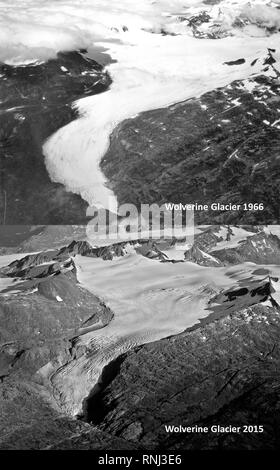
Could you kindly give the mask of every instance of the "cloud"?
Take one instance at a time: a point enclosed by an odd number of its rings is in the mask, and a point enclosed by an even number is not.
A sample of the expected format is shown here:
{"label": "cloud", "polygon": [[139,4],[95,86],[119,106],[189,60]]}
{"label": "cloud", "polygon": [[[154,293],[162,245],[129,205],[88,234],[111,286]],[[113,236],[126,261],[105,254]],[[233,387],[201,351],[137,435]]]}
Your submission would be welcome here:
{"label": "cloud", "polygon": [[[0,0],[0,61],[23,62],[38,59],[44,60],[55,55],[60,50],[70,50],[87,47],[99,39],[115,39],[126,40],[122,30],[124,25],[137,36],[143,29],[147,31],[160,32],[163,28],[168,32],[187,34],[186,24],[182,24],[177,20],[179,15],[190,15],[202,10],[207,10],[213,18],[223,24],[225,29],[230,28],[236,17],[240,15],[255,23],[263,23],[268,26],[274,26],[279,23],[279,11],[268,6],[267,0],[254,0],[247,4],[242,0],[232,1],[224,0],[213,6],[205,4],[202,0],[194,0],[186,2],[185,0],[142,0],[137,2],[133,0],[24,0]],[[274,1],[280,4],[279,0]]]}
{"label": "cloud", "polygon": [[152,11],[150,0],[144,0],[144,6],[136,11],[134,1],[123,0],[119,1],[113,0],[83,0],[83,3],[79,0],[28,0],[1,0],[0,5],[0,60],[23,61],[31,60],[35,58],[43,60],[56,54],[60,50],[71,50],[89,46],[97,39],[118,38],[118,30],[122,31],[122,26],[127,24],[136,31],[144,27],[149,27],[152,23],[147,18]]}
{"label": "cloud", "polygon": [[[249,20],[250,23],[259,25],[260,27],[273,28],[280,28],[280,9],[272,8],[266,5],[259,4],[251,6],[247,5],[243,8],[240,16],[245,19]],[[280,0],[279,3],[280,5]]]}

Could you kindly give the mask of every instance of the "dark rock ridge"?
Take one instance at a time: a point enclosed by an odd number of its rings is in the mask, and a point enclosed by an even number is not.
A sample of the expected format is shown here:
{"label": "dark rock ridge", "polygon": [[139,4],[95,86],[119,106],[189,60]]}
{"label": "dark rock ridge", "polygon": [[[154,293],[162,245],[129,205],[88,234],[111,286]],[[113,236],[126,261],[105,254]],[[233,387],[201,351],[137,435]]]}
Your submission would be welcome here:
{"label": "dark rock ridge", "polygon": [[[280,355],[279,341],[280,325],[279,312],[276,308],[260,305],[255,306],[230,313],[219,320],[201,324],[179,335],[139,347],[123,356],[118,375],[103,390],[98,397],[91,397],[98,405],[98,415],[95,407],[91,408],[89,419],[103,430],[116,436],[138,444],[147,449],[159,450],[188,450],[279,449],[280,401],[279,385]],[[166,431],[165,426],[208,426],[210,429],[212,425],[228,426],[230,422],[231,426],[263,425],[264,433],[180,433]]]}
{"label": "dark rock ridge", "polygon": [[[194,244],[191,248],[185,252],[185,260],[194,262],[201,265],[215,266],[230,265],[246,262],[252,262],[258,264],[279,264],[280,260],[280,241],[277,235],[273,235],[268,231],[264,231],[262,227],[257,228],[258,231],[253,235],[244,233],[244,239],[240,240],[235,244],[227,246],[224,242],[230,242],[232,238],[232,231],[234,228],[227,227],[228,233],[224,238],[219,234],[222,226],[212,226],[195,235]],[[252,226],[244,227],[249,232],[254,232],[255,230]],[[219,242],[223,242],[223,248],[219,248]]]}
{"label": "dark rock ridge", "polygon": [[198,246],[194,245],[191,249],[186,252],[185,253],[185,260],[188,261],[194,262],[200,265],[205,266],[213,266],[217,267],[222,265],[222,262],[217,259],[213,256],[210,255],[205,252],[202,251]]}
{"label": "dark rock ridge", "polygon": [[[195,212],[195,220],[197,224],[254,224],[279,223],[280,217],[278,200],[280,196],[279,149],[279,130],[280,126],[279,95],[280,88],[279,73],[274,66],[273,52],[268,51],[266,58],[256,58],[255,64],[261,62],[263,73],[254,76],[254,66],[252,62],[252,74],[248,80],[235,81],[224,87],[215,89],[201,96],[166,108],[145,112],[120,124],[111,136],[111,145],[101,162],[101,167],[120,203],[132,203],[138,206],[142,204],[189,203],[207,204],[218,203],[241,204],[240,210],[232,211],[212,210]],[[264,204],[264,210],[248,211],[241,205],[246,202]]]}
{"label": "dark rock ridge", "polygon": [[[232,36],[237,29],[239,34],[247,25],[254,25],[263,30],[264,34],[268,36],[279,31],[279,26],[276,20],[274,25],[272,20],[268,21],[265,17],[262,21],[260,16],[255,18],[244,10],[237,16],[230,21],[230,17],[224,18],[224,12],[220,10],[218,16],[214,12],[214,17],[211,16],[211,10],[203,10],[203,6],[201,10],[193,14],[189,14],[188,11],[178,14],[173,14],[174,20],[183,24],[188,32],[198,39],[206,39],[216,40]],[[154,34],[169,35],[175,35],[177,34],[165,28],[153,27],[155,28],[143,28],[144,30]],[[221,0],[204,0],[204,5],[214,5],[219,4]],[[279,6],[274,6],[270,8],[271,19],[273,17],[274,11]]]}
{"label": "dark rock ridge", "polygon": [[19,277],[22,279],[29,279],[40,278],[68,271],[76,268],[72,257],[78,255],[97,258],[101,258],[105,260],[111,260],[116,257],[124,256],[128,251],[128,247],[135,247],[135,251],[139,254],[146,257],[163,261],[167,260],[167,256],[158,248],[156,242],[147,240],[137,240],[129,242],[122,242],[110,245],[99,247],[95,247],[85,240],[73,241],[67,246],[60,249],[50,250],[28,255],[12,262],[7,266],[0,268],[0,277]]}
{"label": "dark rock ridge", "polygon": [[[230,25],[227,20],[225,24],[222,18],[213,19],[207,11],[203,10],[193,15],[189,16],[186,14],[178,16],[177,20],[184,23],[186,27],[191,29],[193,36],[199,39],[203,39],[204,38],[216,40],[224,37],[228,37],[232,35],[232,30],[234,29],[241,30],[250,24],[256,25],[259,28],[263,29],[267,36],[279,31],[279,27],[275,21],[275,25],[270,21],[263,21],[259,18],[255,18],[244,11],[240,13]],[[212,5],[220,3],[220,0],[204,0],[205,5]],[[271,7],[271,15],[273,15],[273,10]]]}
{"label": "dark rock ridge", "polygon": [[221,250],[217,249],[212,249],[211,254],[223,262],[230,264],[237,264],[246,261],[250,261],[259,264],[280,264],[280,240],[276,235],[260,232],[252,236],[248,236],[245,240],[240,241],[237,246],[232,248],[228,247]]}
{"label": "dark rock ridge", "polygon": [[78,52],[61,53],[57,54],[56,58],[43,63],[38,63],[22,66],[13,66],[5,64],[0,64],[0,180],[0,221],[4,224],[68,224],[86,223],[86,212],[87,204],[78,196],[66,191],[62,185],[51,182],[45,167],[42,146],[47,137],[77,117],[77,113],[70,105],[79,98],[105,91],[111,83],[110,78],[95,61]]}
{"label": "dark rock ridge", "polygon": [[225,64],[230,66],[235,65],[240,65],[246,62],[244,58],[240,58],[242,59],[239,59],[232,61],[225,62]]}
{"label": "dark rock ridge", "polygon": [[105,260],[111,260],[116,257],[124,256],[127,252],[127,247],[130,246],[135,247],[135,251],[140,254],[146,257],[154,259],[158,259],[164,261],[168,257],[163,253],[160,250],[157,246],[157,242],[149,240],[134,240],[127,242],[121,242],[114,244],[104,246],[100,247],[94,247],[90,245],[87,241],[80,241],[78,242],[74,241],[68,246],[60,250],[58,257],[67,254],[72,256],[78,254],[85,256],[92,257],[96,257],[101,258]]}
{"label": "dark rock ridge", "polygon": [[[93,246],[86,240],[74,240],[68,245],[63,247],[28,255],[5,266],[0,269],[0,277],[20,277],[24,279],[34,279],[67,271],[76,267],[72,258],[77,255],[100,258],[108,261],[127,254],[130,248],[134,248],[136,253],[145,257],[162,262],[173,262],[163,250],[173,247],[182,240],[171,238],[167,240],[150,240],[142,239],[120,242],[113,244],[99,247]],[[280,260],[280,241],[277,236],[265,231],[261,227],[243,226],[244,238],[232,246],[224,244],[232,240],[234,227],[227,226],[227,235],[221,236],[221,230],[225,227],[218,225],[204,228],[200,233],[195,234],[193,246],[184,252],[184,260],[193,262],[203,266],[211,266],[216,267],[247,262],[253,262],[257,264],[278,264]],[[219,242],[223,242],[223,249],[219,249]],[[250,234],[256,231],[254,235]]]}
{"label": "dark rock ridge", "polygon": [[[116,257],[124,256],[128,251],[128,247],[134,247],[137,253],[148,258],[155,259],[162,261],[167,261],[167,257],[157,245],[161,246],[161,241],[152,241],[144,240],[138,240],[126,242],[121,242],[109,245],[98,247],[93,246],[88,242],[84,240],[77,241],[73,241],[67,246],[54,250],[50,250],[28,255],[18,260],[13,261],[7,266],[0,268],[0,277],[19,277],[17,276],[28,278],[41,277],[47,274],[53,274],[63,269],[67,269],[75,264],[70,259],[76,255],[80,255],[90,257],[101,258],[105,260],[111,260]],[[169,247],[174,243],[174,239],[166,242]]]}
{"label": "dark rock ridge", "polygon": [[60,250],[59,255],[74,255],[78,254],[83,256],[94,257],[100,257],[104,259],[104,260],[113,259],[114,256],[123,256],[125,253],[125,247],[128,243],[122,243],[114,244],[102,247],[94,247],[86,241],[73,241],[70,245]]}
{"label": "dark rock ridge", "polygon": [[53,261],[56,257],[59,251],[53,250],[46,251],[36,254],[31,254],[19,259],[12,262],[7,266],[1,269],[0,274],[11,277],[38,277],[41,275],[45,275],[51,271],[55,272],[55,267]]}

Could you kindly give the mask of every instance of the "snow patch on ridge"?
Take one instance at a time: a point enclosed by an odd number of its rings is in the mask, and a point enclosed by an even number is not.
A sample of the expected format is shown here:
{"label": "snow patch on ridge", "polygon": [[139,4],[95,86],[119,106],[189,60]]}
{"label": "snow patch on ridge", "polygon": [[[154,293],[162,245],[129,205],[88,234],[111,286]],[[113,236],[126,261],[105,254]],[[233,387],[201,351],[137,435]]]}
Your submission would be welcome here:
{"label": "snow patch on ridge", "polygon": [[228,231],[226,227],[222,227],[221,231],[218,232],[217,235],[223,237],[223,240],[219,242],[215,245],[211,251],[217,251],[217,250],[233,248],[238,247],[239,243],[243,241],[244,241],[250,236],[256,235],[254,234],[256,233],[245,230],[241,227],[231,227],[231,232],[229,241],[226,240],[226,238]]}

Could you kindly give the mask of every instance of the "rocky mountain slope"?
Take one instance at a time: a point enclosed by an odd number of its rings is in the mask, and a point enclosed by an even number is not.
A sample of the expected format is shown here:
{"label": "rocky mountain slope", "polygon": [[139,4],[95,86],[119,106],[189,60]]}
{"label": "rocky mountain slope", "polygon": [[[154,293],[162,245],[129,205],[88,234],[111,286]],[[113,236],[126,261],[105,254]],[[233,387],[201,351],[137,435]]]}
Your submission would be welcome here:
{"label": "rocky mountain slope", "polygon": [[279,253],[280,246],[279,239],[276,235],[261,232],[248,237],[244,240],[239,242],[236,247],[223,248],[219,250],[218,246],[214,249],[211,250],[212,255],[224,262],[227,262],[231,264],[238,264],[244,260],[262,264],[279,264],[280,260]]}
{"label": "rocky mountain slope", "polygon": [[195,235],[193,246],[185,252],[185,259],[201,265],[216,266],[231,264],[238,264],[244,262],[252,262],[258,264],[279,264],[280,248],[279,237],[273,233],[273,227],[266,228],[262,227],[257,228],[252,226],[236,227],[211,226],[206,228],[199,233]]}
{"label": "rocky mountain slope", "polygon": [[83,240],[87,237],[86,226],[84,225],[69,225],[29,226],[25,225],[21,226],[13,225],[2,225],[0,228],[0,255],[8,254],[36,252],[59,248],[71,243],[73,239],[78,240]]}
{"label": "rocky mountain slope", "polygon": [[[257,305],[227,315],[222,318],[176,336],[143,346],[125,355],[111,371],[104,370],[103,389],[99,394],[89,397],[86,408],[88,420],[100,425],[101,429],[150,449],[187,450],[274,449],[279,448],[279,408],[280,404],[279,383],[280,352],[279,347],[279,309]],[[235,427],[246,425],[264,425],[264,433],[257,433],[178,433],[166,432],[165,426],[207,426],[218,425],[226,427],[230,424]]]}
{"label": "rocky mountain slope", "polygon": [[0,358],[1,420],[0,449],[23,448],[42,448],[55,444],[59,441],[78,439],[81,445],[86,442],[89,447],[99,448],[98,441],[102,439],[102,449],[106,441],[109,446],[122,448],[122,442],[106,435],[98,434],[91,428],[59,414],[56,403],[51,394],[47,378],[44,384],[35,374],[38,370],[48,364],[47,377],[75,356],[75,336],[106,326],[113,319],[113,312],[96,297],[78,284],[74,265],[71,259],[60,263],[49,263],[53,251],[48,253],[29,256],[22,261],[15,261],[7,268],[2,269],[1,275],[16,280],[0,292]]}
{"label": "rocky mountain slope", "polygon": [[1,126],[0,139],[0,220],[2,224],[54,224],[85,223],[87,205],[80,197],[66,191],[62,185],[51,182],[46,168],[41,146],[51,134],[77,117],[77,112],[72,108],[72,103],[79,98],[99,93],[107,89],[111,82],[110,78],[96,62],[80,52],[72,52],[66,53],[60,52],[57,57],[46,62],[38,62],[26,65],[8,65],[0,62],[0,122]]}
{"label": "rocky mountain slope", "polygon": [[[264,203],[264,210],[256,211],[225,211],[219,210],[199,211],[195,212],[196,224],[212,223],[252,224],[279,223],[279,137],[280,121],[279,92],[280,88],[279,71],[275,66],[274,51],[268,50],[266,57],[255,57],[251,64],[252,74],[249,79],[235,81],[224,87],[215,89],[196,98],[164,108],[145,112],[120,124],[111,137],[111,145],[101,163],[101,167],[120,203],[130,202],[139,205],[145,203],[198,203],[202,204],[221,203],[243,204],[244,202]],[[228,68],[241,66],[246,60],[242,58],[227,64]],[[257,62],[262,64],[262,74],[254,74],[254,66]]]}

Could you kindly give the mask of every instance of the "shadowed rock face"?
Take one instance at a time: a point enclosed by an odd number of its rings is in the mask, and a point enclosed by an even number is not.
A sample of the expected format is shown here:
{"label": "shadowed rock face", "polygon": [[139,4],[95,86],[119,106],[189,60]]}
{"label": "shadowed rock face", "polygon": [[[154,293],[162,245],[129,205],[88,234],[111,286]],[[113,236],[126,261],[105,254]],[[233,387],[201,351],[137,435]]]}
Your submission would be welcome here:
{"label": "shadowed rock face", "polygon": [[12,450],[25,449],[29,450],[42,449],[47,450],[58,449],[73,450],[71,449],[86,450],[113,450],[136,449],[138,446],[123,439],[111,435],[82,422],[70,418],[66,416],[62,416],[60,412],[51,407],[44,397],[42,397],[42,387],[14,376],[6,379],[0,385],[0,399],[1,421],[0,444],[1,450]]}
{"label": "shadowed rock face", "polygon": [[0,63],[0,128],[0,222],[6,224],[51,224],[86,223],[85,217],[87,204],[78,196],[65,191],[62,185],[51,182],[44,164],[44,157],[42,153],[42,144],[51,134],[77,117],[76,113],[71,106],[76,99],[105,91],[111,82],[107,74],[102,71],[102,67],[94,61],[77,52],[59,53],[56,58],[45,63],[22,66],[12,66]]}

